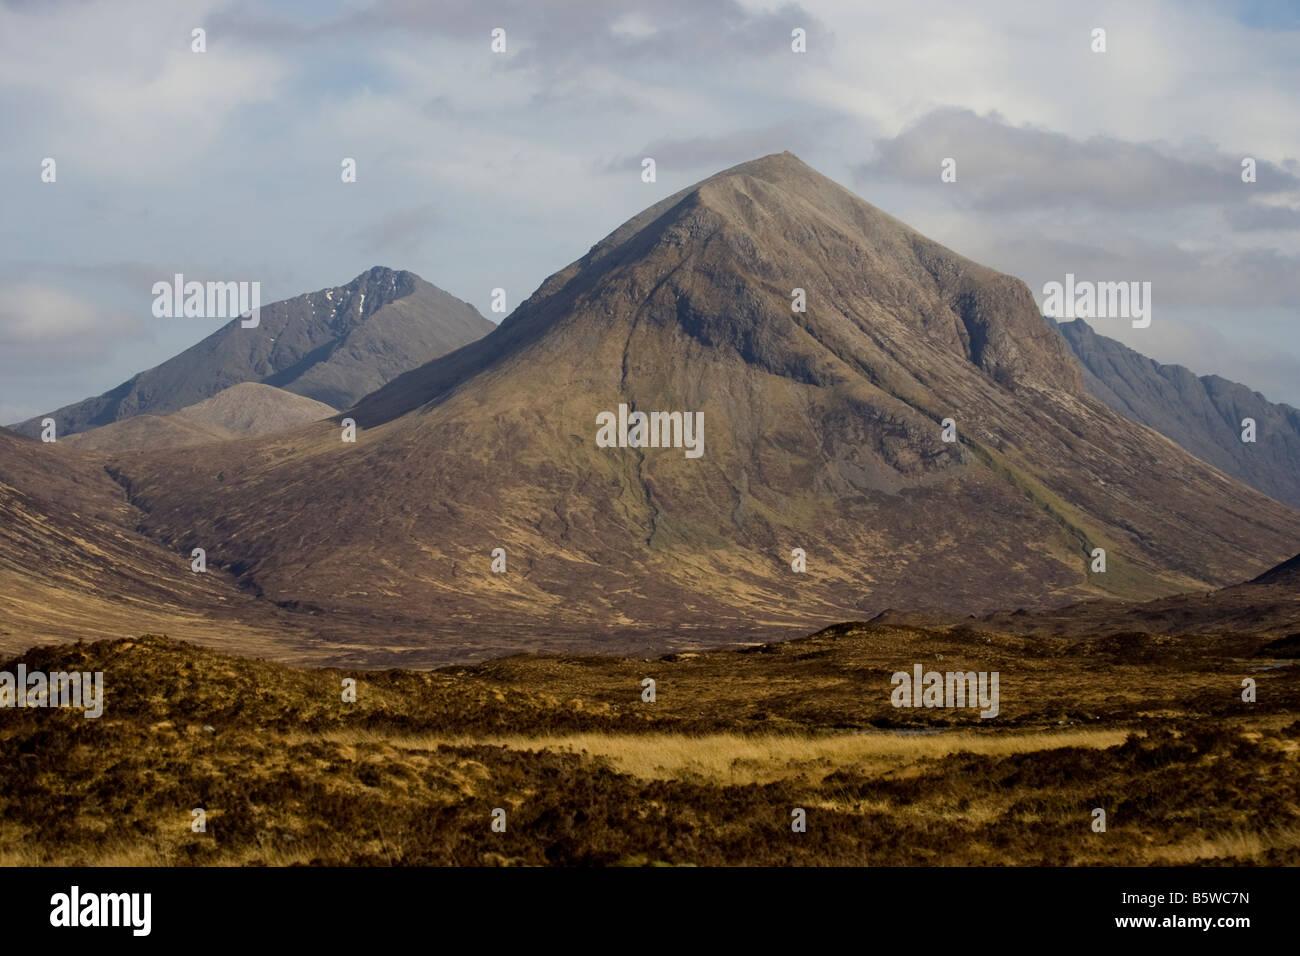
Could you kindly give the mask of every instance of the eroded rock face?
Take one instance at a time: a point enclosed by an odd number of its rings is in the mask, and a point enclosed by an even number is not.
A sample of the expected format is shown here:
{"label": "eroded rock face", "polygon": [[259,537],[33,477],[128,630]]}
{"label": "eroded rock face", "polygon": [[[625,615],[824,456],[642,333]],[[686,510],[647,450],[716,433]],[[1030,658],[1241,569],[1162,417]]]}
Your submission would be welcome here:
{"label": "eroded rock face", "polygon": [[[1213,375],[1199,376],[1182,366],[1160,364],[1094,330],[1081,319],[1056,326],[1083,368],[1088,392],[1118,412],[1160,432],[1196,456],[1230,475],[1292,507],[1300,507],[1300,410],[1287,405],[1274,403],[1245,386]],[[1248,418],[1256,424],[1256,442],[1242,441],[1243,420]]]}

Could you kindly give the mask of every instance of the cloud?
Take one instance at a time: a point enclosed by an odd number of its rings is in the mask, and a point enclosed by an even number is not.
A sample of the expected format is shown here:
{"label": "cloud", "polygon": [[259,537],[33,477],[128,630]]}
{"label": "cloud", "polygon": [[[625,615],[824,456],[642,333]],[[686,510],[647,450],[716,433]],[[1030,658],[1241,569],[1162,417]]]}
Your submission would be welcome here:
{"label": "cloud", "polygon": [[657,166],[684,169],[703,169],[713,172],[768,154],[786,151],[799,152],[816,140],[815,124],[811,122],[787,122],[756,129],[746,129],[709,136],[698,136],[684,139],[662,138],[650,142],[635,154],[621,156],[603,165],[606,172],[621,172],[631,168],[639,169],[642,158],[653,157]]}
{"label": "cloud", "polygon": [[1245,205],[1232,207],[1226,210],[1227,219],[1235,230],[1244,232],[1260,230],[1300,230],[1300,209],[1259,203],[1252,203]]}
{"label": "cloud", "polygon": [[101,357],[105,350],[141,334],[140,324],[120,311],[103,308],[92,301],[54,286],[29,282],[0,284],[0,351],[5,369],[16,370],[35,360],[57,359],[70,363],[87,363]]}
{"label": "cloud", "polygon": [[996,241],[996,252],[987,247],[980,253],[980,260],[1022,277],[1040,300],[1043,282],[1064,280],[1065,273],[1073,273],[1078,281],[1151,281],[1156,322],[1169,308],[1216,308],[1241,314],[1251,310],[1293,306],[1300,301],[1300,257],[1266,249],[1182,248],[1176,241],[1090,234],[1074,240],[1015,238]]}
{"label": "cloud", "polygon": [[44,410],[33,405],[19,404],[0,402],[0,423],[19,424],[41,413]]}
{"label": "cloud", "polygon": [[817,18],[796,2],[762,10],[731,0],[659,0],[651,8],[638,0],[610,0],[600,3],[539,3],[532,0],[505,0],[487,8],[478,0],[449,0],[434,5],[416,0],[378,0],[364,10],[340,19],[335,28],[351,33],[370,31],[417,33],[480,41],[487,52],[492,28],[506,29],[508,51],[514,48],[517,66],[551,71],[582,70],[598,64],[616,64],[624,68],[637,63],[698,65],[701,60],[725,55],[731,61],[788,52],[792,27],[825,31]]}
{"label": "cloud", "polygon": [[201,23],[213,3],[141,0],[125,12],[114,3],[0,9],[0,90],[13,105],[4,107],[7,140],[40,143],[43,153],[60,161],[60,179],[71,178],[74,169],[98,182],[140,179],[156,183],[182,178],[207,153],[220,150],[243,132],[235,120],[247,106],[274,101],[286,72],[276,55],[223,43],[221,36],[210,36],[206,53],[191,52],[191,30]]}
{"label": "cloud", "polygon": [[1011,126],[996,114],[981,116],[965,109],[941,109],[932,112],[896,136],[876,142],[876,155],[855,170],[858,179],[923,184],[940,183],[940,164],[946,157],[956,160],[957,180],[947,187],[954,201],[987,212],[1033,208],[1082,206],[1128,212],[1210,204],[1236,205],[1257,194],[1300,192],[1300,178],[1268,161],[1257,160],[1258,182],[1246,185],[1241,179],[1241,156],[1228,154],[1203,144],[1178,146],[1161,142],[1137,143],[1098,135],[1081,141],[1046,129]]}
{"label": "cloud", "polygon": [[[1294,31],[1211,4],[1105,4],[1089,14],[1037,0],[922,0],[897,6],[848,0],[609,0],[451,0],[436,4],[411,0],[119,0],[0,2],[0,170],[6,182],[0,234],[0,286],[45,285],[124,317],[147,308],[149,282],[173,273],[261,277],[265,300],[343,283],[379,259],[394,258],[486,312],[489,289],[505,287],[515,302],[632,214],[723,167],[785,149],[937,240],[981,262],[1025,278],[1033,288],[1068,271],[1091,278],[1148,278],[1155,283],[1156,328],[1173,330],[1198,310],[1212,310],[1254,336],[1237,344],[1265,356],[1300,353],[1300,325],[1276,317],[1294,303],[1300,255],[1300,128],[1290,122],[1300,78]],[[189,345],[211,330],[143,318],[145,342],[77,360],[78,342],[4,344],[0,401],[49,408],[113,385]],[[1095,16],[1104,18],[1111,49],[1102,57],[1087,48]],[[1206,371],[1218,370],[1215,344],[1188,333]],[[60,162],[57,186],[38,182],[38,159],[51,154]],[[491,54],[488,33],[498,25],[508,30],[509,54]],[[940,184],[938,159],[958,159],[959,183]],[[1259,160],[1258,183],[1240,183],[1240,157]],[[359,182],[340,183],[339,160],[357,157]],[[208,53],[189,53],[190,29],[208,29]],[[658,159],[658,183],[640,182],[639,159]],[[790,52],[790,29],[808,30],[807,54]]]}
{"label": "cloud", "polygon": [[353,235],[353,239],[364,253],[385,255],[401,253],[409,254],[419,249],[430,232],[439,225],[440,218],[433,204],[423,204],[415,207],[394,210],[373,223],[357,230]]}
{"label": "cloud", "polygon": [[139,297],[148,294],[154,282],[168,278],[174,270],[154,264],[123,260],[94,263],[63,262],[51,263],[32,260],[11,260],[0,263],[0,289],[6,283],[17,285],[21,280],[40,280],[51,287],[74,281],[81,287],[103,290],[111,286],[132,296]]}

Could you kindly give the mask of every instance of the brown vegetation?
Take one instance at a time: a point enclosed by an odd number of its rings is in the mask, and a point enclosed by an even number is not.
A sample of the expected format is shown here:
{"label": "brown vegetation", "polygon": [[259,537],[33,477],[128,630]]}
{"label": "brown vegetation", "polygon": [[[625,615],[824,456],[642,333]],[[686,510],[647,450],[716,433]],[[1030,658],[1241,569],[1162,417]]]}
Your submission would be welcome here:
{"label": "brown vegetation", "polygon": [[[341,700],[342,671],[303,670],[235,658],[157,637],[32,650],[22,658],[31,670],[104,670],[107,705],[97,721],[71,711],[0,710],[0,861],[10,864],[849,864],[1011,864],[1300,863],[1300,685],[1284,662],[1225,653],[1214,640],[1161,639],[1084,642],[848,625],[786,644],[657,659],[519,657],[437,672],[359,672],[356,704]],[[893,709],[888,675],[916,661],[932,669],[999,669],[1003,714],[983,722],[971,711]],[[1259,703],[1239,699],[1243,675],[1259,681]],[[1091,832],[1092,808],[1107,809],[1108,832]],[[207,833],[190,832],[190,810],[207,811]],[[657,701],[642,703],[640,680],[657,679]],[[791,832],[791,810],[807,810],[807,833]],[[495,807],[507,812],[506,833],[489,828]]]}

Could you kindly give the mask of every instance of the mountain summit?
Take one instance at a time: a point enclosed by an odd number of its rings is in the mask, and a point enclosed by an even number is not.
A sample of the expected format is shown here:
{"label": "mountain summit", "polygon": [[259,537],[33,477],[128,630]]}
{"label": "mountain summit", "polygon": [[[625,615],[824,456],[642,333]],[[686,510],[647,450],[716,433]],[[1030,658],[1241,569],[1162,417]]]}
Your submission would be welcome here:
{"label": "mountain summit", "polygon": [[[656,203],[615,230],[579,260],[554,275],[502,323],[500,333],[451,363],[431,363],[368,397],[357,410],[377,422],[410,411],[461,378],[515,357],[534,340],[553,332],[545,344],[564,350],[575,336],[621,332],[608,319],[644,322],[728,352],[769,371],[824,383],[863,374],[865,360],[882,366],[896,363],[893,351],[943,354],[973,366],[1005,387],[1040,385],[1081,392],[1081,376],[1066,347],[1044,326],[1031,292],[1024,283],[954,253],[854,195],[786,151],[736,166]],[[792,312],[793,289],[804,288],[807,312]],[[825,354],[865,348],[846,366]]]}
{"label": "mountain summit", "polygon": [[[282,606],[313,610],[349,640],[382,621],[387,646],[517,647],[551,634],[688,629],[692,639],[855,618],[891,607],[984,609],[1054,605],[1090,595],[1142,598],[1239,581],[1296,552],[1300,514],[1238,483],[1089,396],[1064,340],[1044,324],[1026,285],[948,250],[853,195],[787,153],[736,166],[652,205],[549,279],[487,337],[397,378],[350,409],[362,431],[351,445],[327,422],[254,442],[124,460],[115,467],[149,533],[177,549],[205,546],[209,559]],[[699,456],[630,439],[639,412],[669,445],[674,420],[701,424]]]}
{"label": "mountain summit", "polygon": [[[249,381],[274,386],[337,408],[348,406],[401,373],[477,339],[496,327],[471,307],[411,273],[376,266],[345,285],[280,301],[261,308],[259,327],[245,330],[235,319],[171,360],[137,375],[108,392],[48,413],[57,423],[59,435],[69,435],[142,414],[163,416],[203,401],[232,386]],[[13,427],[32,438],[40,435],[41,415]]]}

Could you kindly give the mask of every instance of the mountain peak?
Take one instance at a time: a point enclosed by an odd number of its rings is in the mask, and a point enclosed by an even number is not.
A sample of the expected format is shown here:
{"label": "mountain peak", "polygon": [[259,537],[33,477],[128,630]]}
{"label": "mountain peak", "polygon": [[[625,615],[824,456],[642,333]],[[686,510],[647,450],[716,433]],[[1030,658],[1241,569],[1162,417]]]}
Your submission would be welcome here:
{"label": "mountain peak", "polygon": [[341,288],[352,290],[365,290],[368,295],[373,294],[386,303],[410,294],[417,284],[424,281],[416,274],[406,270],[396,270],[380,265],[376,265],[361,273]]}
{"label": "mountain peak", "polygon": [[[405,372],[477,339],[496,327],[473,308],[408,271],[375,266],[343,284],[262,306],[259,326],[246,330],[234,319],[182,353],[102,394],[51,412],[62,437],[146,413],[163,417],[209,398],[243,381],[260,383],[310,398],[335,408],[344,408]],[[39,435],[41,415],[14,427],[28,436]]]}
{"label": "mountain peak", "polygon": [[387,421],[437,399],[479,372],[519,361],[567,362],[570,343],[606,341],[613,352],[625,353],[637,328],[657,327],[679,341],[718,350],[762,370],[799,381],[827,384],[856,378],[933,383],[973,367],[1003,390],[1031,387],[1083,392],[1079,369],[1062,338],[1045,325],[1030,290],[1022,281],[975,263],[929,239],[803,163],[794,154],[783,151],[731,167],[656,202],[611,232],[580,259],[552,275],[489,335],[470,348],[402,376],[352,409],[370,424]]}
{"label": "mountain peak", "polygon": [[[719,297],[738,295],[745,307],[727,311],[728,321],[742,326],[760,324],[769,332],[782,323],[842,338],[860,334],[878,337],[901,323],[941,350],[961,355],[1006,388],[1030,384],[1079,392],[1082,387],[1078,369],[1064,344],[1044,326],[1030,290],[1019,280],[975,263],[923,235],[805,164],[790,152],[765,156],[724,170],[658,202],[613,231],[580,260],[553,275],[505,325],[573,312],[559,302],[609,280],[632,281],[628,294],[641,297],[670,272],[674,311],[712,285],[710,309],[722,303]],[[797,288],[804,291],[805,312],[796,311]]]}
{"label": "mountain peak", "polygon": [[789,151],[782,151],[746,161],[714,174],[703,182],[711,181],[740,176],[752,176],[758,178],[777,180],[790,180],[802,177],[821,179],[826,178]]}

